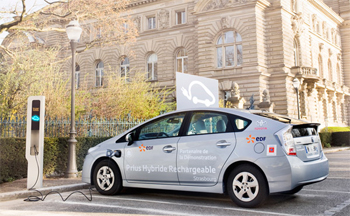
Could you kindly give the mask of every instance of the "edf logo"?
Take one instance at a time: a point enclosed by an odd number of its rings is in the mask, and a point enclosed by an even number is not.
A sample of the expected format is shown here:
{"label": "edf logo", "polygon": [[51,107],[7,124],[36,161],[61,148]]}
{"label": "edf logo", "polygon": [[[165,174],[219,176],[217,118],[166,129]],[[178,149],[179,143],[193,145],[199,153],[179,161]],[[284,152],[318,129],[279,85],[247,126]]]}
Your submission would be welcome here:
{"label": "edf logo", "polygon": [[256,137],[256,141],[265,141],[266,139],[266,137]]}

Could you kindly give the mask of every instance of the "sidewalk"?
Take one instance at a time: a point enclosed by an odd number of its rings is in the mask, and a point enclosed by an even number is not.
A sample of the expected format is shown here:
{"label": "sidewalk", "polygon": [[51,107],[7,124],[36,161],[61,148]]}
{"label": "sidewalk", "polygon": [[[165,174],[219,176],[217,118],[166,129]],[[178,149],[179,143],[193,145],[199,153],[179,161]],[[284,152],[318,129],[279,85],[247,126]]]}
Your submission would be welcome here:
{"label": "sidewalk", "polygon": [[[77,178],[48,178],[43,180],[43,188],[37,189],[44,194],[44,195],[52,191],[64,192],[77,190],[86,189],[91,186],[82,182],[81,177]],[[0,184],[0,201],[2,201],[22,198],[26,198],[29,196],[39,196],[40,194],[35,191],[27,191],[27,179],[19,179],[21,180],[16,180],[12,182],[8,182],[6,183]],[[323,148],[324,153],[328,154],[329,153],[333,153],[339,151],[350,150],[350,147],[333,147],[329,148]]]}
{"label": "sidewalk", "polygon": [[337,152],[339,151],[350,150],[350,147],[332,147],[328,148],[323,148],[323,151],[325,154]]}
{"label": "sidewalk", "polygon": [[[81,177],[76,178],[48,178],[43,180],[43,188],[37,189],[44,195],[52,191],[64,192],[84,189],[89,187],[90,185],[82,182]],[[26,198],[29,196],[40,196],[39,192],[27,190],[27,178],[21,179],[10,182],[0,184],[0,201],[12,200],[13,199]]]}

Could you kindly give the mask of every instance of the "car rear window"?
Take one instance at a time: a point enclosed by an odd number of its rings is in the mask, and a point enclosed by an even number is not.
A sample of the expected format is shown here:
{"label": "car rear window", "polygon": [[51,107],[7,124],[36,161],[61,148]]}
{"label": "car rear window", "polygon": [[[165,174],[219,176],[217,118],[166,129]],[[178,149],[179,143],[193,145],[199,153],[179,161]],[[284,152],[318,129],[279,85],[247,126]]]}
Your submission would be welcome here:
{"label": "car rear window", "polygon": [[317,135],[317,132],[315,128],[313,127],[300,127],[294,128],[293,126],[292,133],[293,137],[301,137],[308,136]]}

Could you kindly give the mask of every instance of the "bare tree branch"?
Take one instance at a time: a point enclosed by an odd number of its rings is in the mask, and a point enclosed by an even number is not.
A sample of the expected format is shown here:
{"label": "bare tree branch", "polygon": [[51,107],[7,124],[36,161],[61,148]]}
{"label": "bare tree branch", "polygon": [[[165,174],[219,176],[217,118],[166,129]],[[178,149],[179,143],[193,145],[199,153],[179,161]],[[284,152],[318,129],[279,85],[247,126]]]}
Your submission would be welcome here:
{"label": "bare tree branch", "polygon": [[25,0],[21,0],[22,2],[22,9],[23,7],[21,15],[20,14],[19,19],[16,19],[8,23],[7,23],[0,25],[0,33],[3,33],[1,32],[6,31],[10,29],[11,27],[19,25],[23,20],[23,18],[26,12],[26,7]]}
{"label": "bare tree branch", "polygon": [[0,49],[1,49],[8,55],[12,58],[16,57],[15,56],[15,53],[14,53],[5,47],[6,46],[0,45]]}
{"label": "bare tree branch", "polygon": [[58,1],[50,2],[46,0],[44,0],[46,3],[50,5],[60,3],[69,3],[69,0],[65,1]]}
{"label": "bare tree branch", "polygon": [[14,26],[16,27],[11,28],[13,29],[20,30],[28,31],[43,32],[55,31],[60,32],[66,32],[66,30],[62,28],[52,28],[54,27],[48,28],[43,28],[43,29],[32,27]]}
{"label": "bare tree branch", "polygon": [[62,18],[65,18],[72,14],[72,13],[70,10],[69,12],[65,13],[67,14],[61,15],[54,13],[50,13],[52,12],[48,13],[44,12],[40,12],[40,14],[45,15],[54,16]]}

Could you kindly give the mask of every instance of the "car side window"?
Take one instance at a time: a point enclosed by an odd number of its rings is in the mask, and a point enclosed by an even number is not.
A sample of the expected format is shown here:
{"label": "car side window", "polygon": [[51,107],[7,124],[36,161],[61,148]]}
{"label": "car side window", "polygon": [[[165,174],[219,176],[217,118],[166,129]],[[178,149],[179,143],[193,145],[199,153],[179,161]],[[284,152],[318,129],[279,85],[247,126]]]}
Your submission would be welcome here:
{"label": "car side window", "polygon": [[235,125],[238,131],[242,131],[248,127],[251,122],[251,121],[241,118],[237,118],[237,116],[234,121],[235,123]]}
{"label": "car side window", "polygon": [[227,123],[229,123],[228,118],[226,114],[211,112],[196,112],[192,115],[190,124],[186,134],[188,135],[203,134],[223,133],[232,131],[230,125]]}
{"label": "car side window", "polygon": [[161,138],[171,137],[175,137],[179,135],[180,128],[185,116],[185,112],[180,114],[172,115],[164,117],[155,121],[149,123],[144,126],[140,129],[139,137],[138,140],[143,140]]}

